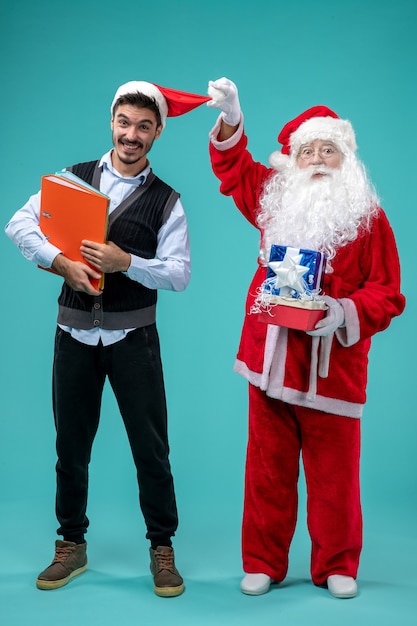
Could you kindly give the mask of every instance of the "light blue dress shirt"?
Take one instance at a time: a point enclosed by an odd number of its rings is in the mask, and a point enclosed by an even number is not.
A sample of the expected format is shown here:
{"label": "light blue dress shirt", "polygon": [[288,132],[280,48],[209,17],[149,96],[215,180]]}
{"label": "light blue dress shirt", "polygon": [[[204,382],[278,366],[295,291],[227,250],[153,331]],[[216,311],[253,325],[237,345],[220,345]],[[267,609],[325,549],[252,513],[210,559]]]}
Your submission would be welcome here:
{"label": "light blue dress shirt", "polygon": [[[160,229],[157,239],[157,248],[155,258],[149,260],[131,254],[131,265],[125,274],[132,280],[139,282],[148,288],[181,291],[185,289],[190,279],[190,253],[187,221],[181,201],[178,198],[168,219]],[[27,259],[46,268],[51,267],[54,259],[61,251],[48,241],[39,228],[40,202],[40,191],[29,198],[28,202],[13,216],[5,228],[6,233],[14,242]],[[144,183],[150,171],[149,162],[142,172],[133,177],[123,177],[112,167],[110,150],[101,158],[100,163],[103,168],[100,183],[100,191],[110,198],[110,213],[140,185]],[[100,339],[104,345],[112,344],[124,338],[131,329],[115,330],[106,330],[99,328],[86,330],[64,327],[77,340],[90,345],[97,345]]]}

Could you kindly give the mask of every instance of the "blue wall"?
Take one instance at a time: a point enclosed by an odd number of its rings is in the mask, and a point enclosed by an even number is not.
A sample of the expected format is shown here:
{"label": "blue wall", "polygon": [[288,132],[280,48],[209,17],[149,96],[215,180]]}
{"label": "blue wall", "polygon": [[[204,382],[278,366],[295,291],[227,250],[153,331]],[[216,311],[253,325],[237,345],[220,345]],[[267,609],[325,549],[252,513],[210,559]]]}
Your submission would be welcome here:
{"label": "blue wall", "polygon": [[[387,525],[415,513],[416,473],[416,414],[412,390],[415,386],[415,286],[414,265],[416,229],[415,190],[416,147],[415,82],[417,4],[412,0],[324,0],[205,2],[182,0],[145,3],[129,0],[121,3],[91,0],[70,3],[15,1],[0,9],[2,153],[0,222],[4,223],[39,188],[40,177],[75,162],[97,158],[111,147],[109,108],[116,88],[126,80],[141,79],[180,89],[206,94],[208,80],[226,76],[237,82],[252,154],[263,163],[277,147],[276,136],[284,123],[313,104],[326,104],[351,121],[356,131],[360,155],[367,166],[395,232],[403,267],[403,290],[409,300],[405,314],[374,340],[370,362],[369,397],[363,420],[362,483],[366,519]],[[220,196],[207,154],[207,135],[217,115],[204,106],[183,117],[171,119],[149,156],[155,172],[179,191],[189,219],[194,275],[186,293],[160,293],[158,318],[169,402],[172,458],[183,530],[229,528],[237,558],[246,432],[246,383],[231,371],[241,328],[246,291],[255,267],[258,246],[257,233],[240,217],[231,200]],[[31,532],[52,538],[56,525],[53,514],[55,454],[50,399],[52,345],[60,280],[25,261],[4,235],[0,248],[2,275],[1,352],[0,507],[14,502],[17,510],[34,514]],[[107,507],[139,517],[133,463],[113,397],[106,388],[101,427],[95,445],[91,470],[90,518],[98,526]],[[7,519],[9,525],[19,529],[23,515]]]}

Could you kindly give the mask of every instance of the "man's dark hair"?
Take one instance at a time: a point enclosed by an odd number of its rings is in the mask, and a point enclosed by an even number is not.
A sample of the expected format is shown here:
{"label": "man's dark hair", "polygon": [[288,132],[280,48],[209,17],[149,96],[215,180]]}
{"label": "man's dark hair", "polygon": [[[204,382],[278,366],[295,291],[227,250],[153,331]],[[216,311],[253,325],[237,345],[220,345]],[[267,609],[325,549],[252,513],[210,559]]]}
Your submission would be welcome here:
{"label": "man's dark hair", "polygon": [[138,108],[146,108],[152,110],[155,114],[158,127],[162,124],[161,116],[158,105],[155,98],[151,97],[139,92],[122,95],[118,98],[114,104],[112,113],[114,118],[115,111],[120,105],[127,104],[134,106]]}

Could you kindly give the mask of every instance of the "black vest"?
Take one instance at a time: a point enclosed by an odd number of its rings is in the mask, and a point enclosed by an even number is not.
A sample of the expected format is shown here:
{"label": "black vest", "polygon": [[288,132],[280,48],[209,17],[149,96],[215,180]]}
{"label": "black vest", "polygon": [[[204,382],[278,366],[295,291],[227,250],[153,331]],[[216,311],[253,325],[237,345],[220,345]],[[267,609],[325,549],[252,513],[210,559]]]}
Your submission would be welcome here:
{"label": "black vest", "polygon": [[[141,284],[128,278],[125,274],[118,272],[105,275],[104,289],[102,295],[96,297],[72,290],[65,282],[58,300],[59,306],[58,323],[80,329],[91,329],[98,326],[108,330],[143,327],[155,322],[156,313],[157,291],[147,288]],[[143,185],[139,187],[110,214],[107,240],[113,242],[127,252],[148,259],[155,258],[158,232],[168,218],[179,195],[169,186],[157,177],[151,171]],[[89,184],[99,189],[101,170],[98,166],[98,161],[76,164],[68,169]]]}

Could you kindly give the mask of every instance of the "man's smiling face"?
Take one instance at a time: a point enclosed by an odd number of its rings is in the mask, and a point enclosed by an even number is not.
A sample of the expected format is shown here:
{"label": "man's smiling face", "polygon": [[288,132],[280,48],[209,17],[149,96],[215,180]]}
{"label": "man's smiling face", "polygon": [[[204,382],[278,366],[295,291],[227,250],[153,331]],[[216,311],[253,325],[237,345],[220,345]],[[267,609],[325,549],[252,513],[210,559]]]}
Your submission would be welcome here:
{"label": "man's smiling face", "polygon": [[114,148],[112,155],[112,160],[114,168],[121,174],[127,176],[134,176],[145,168],[147,160],[147,154],[152,147],[154,141],[159,138],[162,131],[162,125],[158,126],[155,114],[152,110],[145,108],[139,108],[135,106],[127,104],[123,104],[118,106],[111,121],[112,136]]}

